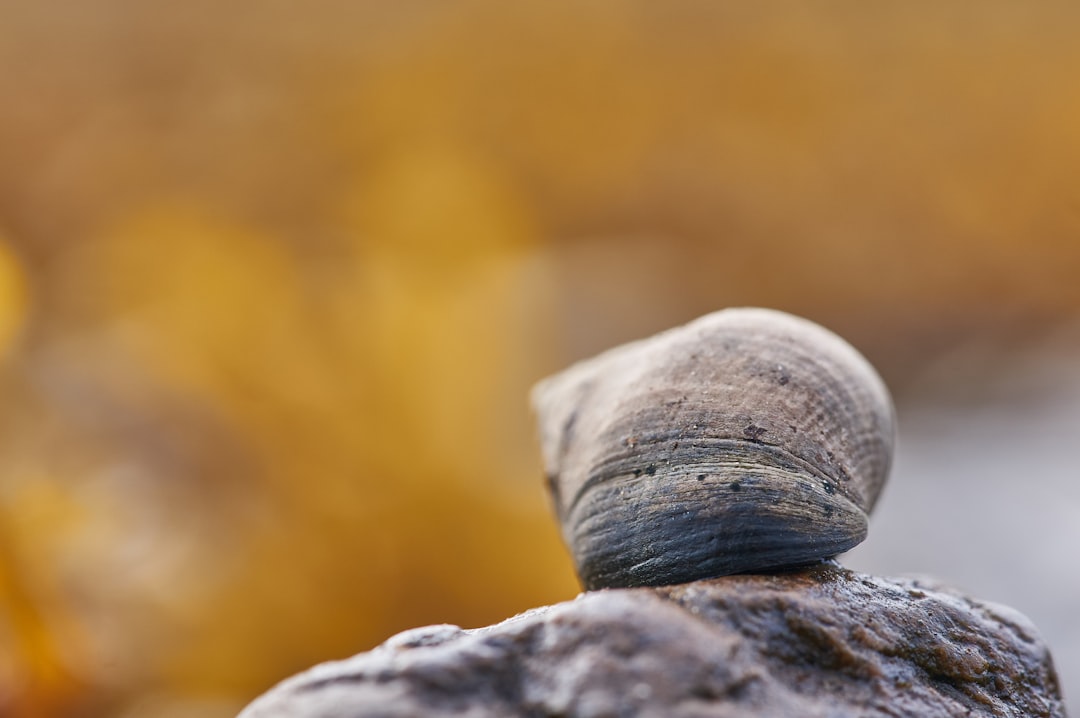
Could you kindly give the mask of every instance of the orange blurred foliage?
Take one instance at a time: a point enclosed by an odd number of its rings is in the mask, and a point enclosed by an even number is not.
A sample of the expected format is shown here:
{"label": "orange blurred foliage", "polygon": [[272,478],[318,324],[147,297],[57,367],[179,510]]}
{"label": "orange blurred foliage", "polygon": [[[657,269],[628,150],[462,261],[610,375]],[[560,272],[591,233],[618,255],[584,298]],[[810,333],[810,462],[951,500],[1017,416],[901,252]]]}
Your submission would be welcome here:
{"label": "orange blurred foliage", "polygon": [[864,5],[564,2],[255,3],[0,0],[0,353],[0,452],[0,713],[23,717],[229,715],[272,682],[314,662],[354,653],[412,625],[446,621],[473,627],[573,595],[577,587],[546,507],[525,399],[530,383],[569,361],[727,304],[765,304],[807,314],[850,336],[898,384],[930,350],[984,327],[1005,332],[1075,313],[1080,306],[1080,89],[1080,50],[1070,32],[1080,12],[1070,4]]}

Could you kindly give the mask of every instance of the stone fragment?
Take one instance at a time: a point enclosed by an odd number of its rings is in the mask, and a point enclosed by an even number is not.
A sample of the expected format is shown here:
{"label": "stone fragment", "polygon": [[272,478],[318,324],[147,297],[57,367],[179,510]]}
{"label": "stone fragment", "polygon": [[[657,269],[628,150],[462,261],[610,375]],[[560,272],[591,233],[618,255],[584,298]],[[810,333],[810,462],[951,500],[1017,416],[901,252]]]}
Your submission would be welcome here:
{"label": "stone fragment", "polygon": [[798,571],[771,575],[737,575],[660,588],[615,589],[584,593],[575,600],[527,612],[493,626],[467,631],[450,625],[421,628],[399,634],[373,650],[342,661],[323,664],[285,681],[247,707],[240,718],[343,718],[417,716],[574,716],[739,717],[941,716],[1066,716],[1049,651],[1030,622],[1014,611],[920,581],[875,578],[827,563]]}

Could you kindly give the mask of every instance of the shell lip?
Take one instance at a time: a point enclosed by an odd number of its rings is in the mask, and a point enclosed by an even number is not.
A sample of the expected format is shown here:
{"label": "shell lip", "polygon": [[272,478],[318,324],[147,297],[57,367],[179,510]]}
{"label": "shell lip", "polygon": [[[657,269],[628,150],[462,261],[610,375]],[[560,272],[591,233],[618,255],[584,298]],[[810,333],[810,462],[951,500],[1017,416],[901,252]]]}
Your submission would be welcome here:
{"label": "shell lip", "polygon": [[865,540],[868,524],[866,512],[836,488],[837,483],[778,448],[746,441],[734,441],[721,453],[710,452],[708,459],[667,465],[636,475],[625,466],[585,490],[567,512],[563,535],[574,556],[577,571],[586,589],[675,584],[736,573],[769,572],[814,563],[844,552]]}

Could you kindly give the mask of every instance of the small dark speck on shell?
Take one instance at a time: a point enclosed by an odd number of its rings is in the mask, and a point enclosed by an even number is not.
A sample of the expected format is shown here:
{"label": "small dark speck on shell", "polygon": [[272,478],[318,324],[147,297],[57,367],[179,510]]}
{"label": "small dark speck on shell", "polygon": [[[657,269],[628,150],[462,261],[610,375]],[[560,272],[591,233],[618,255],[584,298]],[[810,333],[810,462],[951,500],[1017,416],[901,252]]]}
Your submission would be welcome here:
{"label": "small dark speck on shell", "polygon": [[756,441],[768,431],[765,428],[757,426],[753,424],[749,424],[744,430],[744,433],[747,438],[752,441]]}

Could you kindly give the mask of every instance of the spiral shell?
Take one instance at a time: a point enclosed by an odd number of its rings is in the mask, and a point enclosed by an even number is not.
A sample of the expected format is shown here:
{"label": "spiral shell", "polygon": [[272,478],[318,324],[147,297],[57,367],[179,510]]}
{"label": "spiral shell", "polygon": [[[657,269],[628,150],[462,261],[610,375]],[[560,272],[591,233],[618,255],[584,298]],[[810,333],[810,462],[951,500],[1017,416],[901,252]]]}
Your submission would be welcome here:
{"label": "spiral shell", "polygon": [[811,563],[847,551],[866,538],[868,515],[888,477],[894,438],[894,413],[888,391],[870,364],[844,340],[812,322],[773,310],[746,308],[719,311],[675,329],[609,351],[540,382],[531,395],[540,427],[541,447],[554,507],[585,589],[673,584],[728,574],[771,570]]}

